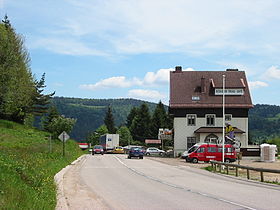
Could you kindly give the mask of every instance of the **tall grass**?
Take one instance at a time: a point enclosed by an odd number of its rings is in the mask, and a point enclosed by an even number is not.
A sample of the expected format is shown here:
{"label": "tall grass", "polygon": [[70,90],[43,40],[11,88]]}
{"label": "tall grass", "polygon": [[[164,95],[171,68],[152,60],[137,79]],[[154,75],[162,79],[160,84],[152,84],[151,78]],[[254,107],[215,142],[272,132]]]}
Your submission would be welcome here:
{"label": "tall grass", "polygon": [[49,149],[49,141],[46,137],[48,133],[40,131],[7,121],[0,120],[0,209],[54,209],[56,204],[56,189],[53,176],[64,167],[83,154],[75,142],[71,140],[67,141],[65,156],[62,156],[62,143],[58,140],[53,140],[52,145],[52,153]]}

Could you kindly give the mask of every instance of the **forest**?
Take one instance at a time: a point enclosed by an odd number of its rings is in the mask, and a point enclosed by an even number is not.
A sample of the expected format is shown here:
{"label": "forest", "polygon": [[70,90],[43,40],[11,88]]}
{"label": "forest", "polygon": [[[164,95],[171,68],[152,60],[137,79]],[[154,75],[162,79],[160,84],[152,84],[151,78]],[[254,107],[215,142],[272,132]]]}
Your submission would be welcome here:
{"label": "forest", "polygon": [[[93,132],[104,123],[105,114],[109,106],[112,107],[112,113],[114,117],[115,126],[120,127],[126,125],[127,117],[133,107],[140,107],[143,103],[147,104],[148,108],[151,113],[155,110],[157,104],[153,103],[134,99],[84,99],[78,98],[56,97],[52,97],[52,103],[57,109],[59,113],[68,117],[77,119],[77,120],[71,133],[71,137],[79,141],[85,141],[88,135]],[[166,105],[165,107],[166,111],[167,109]]]}

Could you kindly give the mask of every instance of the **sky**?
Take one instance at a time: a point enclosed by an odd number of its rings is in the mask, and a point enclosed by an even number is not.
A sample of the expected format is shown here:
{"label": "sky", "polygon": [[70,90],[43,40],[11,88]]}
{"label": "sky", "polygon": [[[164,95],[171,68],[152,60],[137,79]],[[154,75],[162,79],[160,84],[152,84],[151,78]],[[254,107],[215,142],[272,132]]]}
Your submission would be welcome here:
{"label": "sky", "polygon": [[161,101],[168,105],[169,101],[169,72],[174,70],[175,66],[181,66],[186,71],[223,71],[229,68],[235,68],[246,72],[252,98],[254,104],[265,104],[280,105],[279,91],[280,87],[280,0],[274,0],[148,0],[12,0],[0,0],[0,16],[2,20],[6,13],[17,33],[23,35],[25,42],[25,46],[30,54],[31,62],[31,69],[36,78],[40,79],[42,74],[46,72],[46,94],[55,91],[57,96],[100,99],[105,98],[132,98],[155,102]]}

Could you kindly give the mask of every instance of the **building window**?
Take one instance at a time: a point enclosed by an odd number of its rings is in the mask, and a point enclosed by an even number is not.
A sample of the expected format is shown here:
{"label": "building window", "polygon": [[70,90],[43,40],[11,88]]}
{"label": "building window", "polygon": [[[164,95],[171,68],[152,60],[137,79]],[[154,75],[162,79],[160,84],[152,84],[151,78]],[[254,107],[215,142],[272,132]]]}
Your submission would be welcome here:
{"label": "building window", "polygon": [[197,138],[195,137],[187,137],[187,149],[191,148],[191,147],[197,143]]}
{"label": "building window", "polygon": [[230,114],[225,114],[225,121],[231,121],[232,117],[232,115]]}
{"label": "building window", "polygon": [[196,115],[194,114],[188,114],[187,117],[187,125],[190,126],[195,126],[196,122]]}
{"label": "building window", "polygon": [[215,115],[213,114],[209,114],[207,115],[206,116],[206,125],[209,126],[215,126]]}

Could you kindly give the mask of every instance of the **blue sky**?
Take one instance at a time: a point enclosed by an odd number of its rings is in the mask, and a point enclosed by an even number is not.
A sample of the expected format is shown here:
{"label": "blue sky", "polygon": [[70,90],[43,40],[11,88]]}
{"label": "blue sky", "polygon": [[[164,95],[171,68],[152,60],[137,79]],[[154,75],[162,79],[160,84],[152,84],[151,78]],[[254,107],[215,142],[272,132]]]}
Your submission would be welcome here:
{"label": "blue sky", "polygon": [[88,98],[135,98],[155,102],[161,100],[167,105],[169,98],[169,71],[179,64],[185,70],[217,70],[222,71],[228,68],[236,68],[245,71],[250,85],[250,90],[254,104],[273,104],[280,105],[279,89],[280,75],[280,14],[280,0],[233,0],[229,1],[221,0],[86,0],[0,0],[0,13],[1,19],[7,13],[16,31],[25,37],[25,44],[30,54],[32,71],[38,79],[46,72],[46,92],[56,91],[56,96]]}

